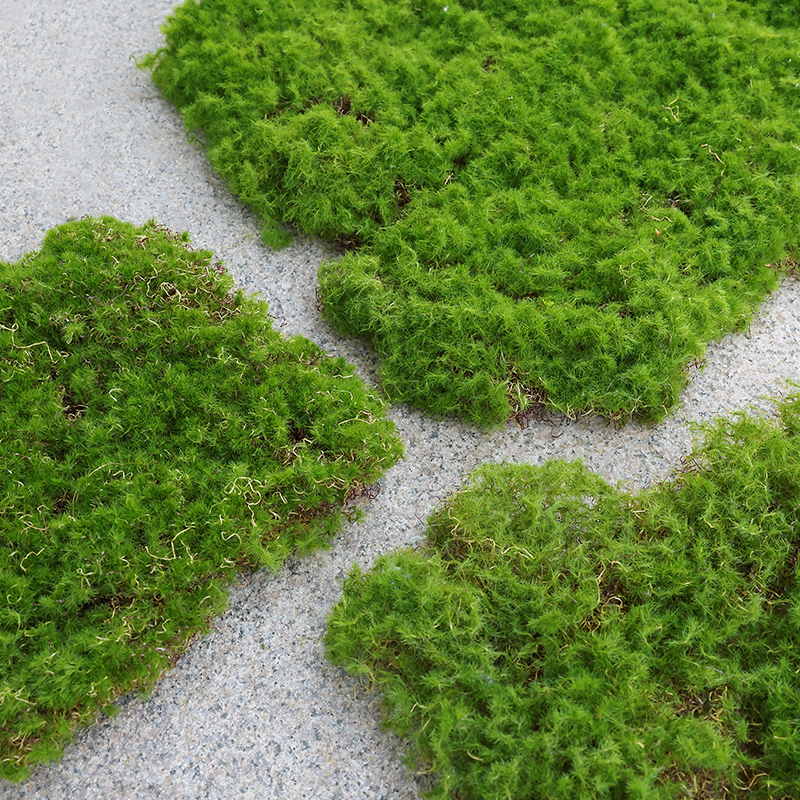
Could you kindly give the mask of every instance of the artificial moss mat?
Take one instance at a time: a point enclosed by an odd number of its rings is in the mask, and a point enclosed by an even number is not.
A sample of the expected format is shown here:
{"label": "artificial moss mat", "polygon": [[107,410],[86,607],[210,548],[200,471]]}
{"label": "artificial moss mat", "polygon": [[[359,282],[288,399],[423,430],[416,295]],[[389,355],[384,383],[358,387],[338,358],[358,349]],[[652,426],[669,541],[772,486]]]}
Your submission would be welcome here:
{"label": "artificial moss mat", "polygon": [[304,338],[282,339],[272,328],[266,305],[232,290],[232,280],[207,252],[190,249],[186,240],[152,223],[139,228],[106,218],[73,222],[49,232],[41,249],[12,264],[0,263],[0,470],[0,700],[0,777],[25,779],[32,764],[57,757],[74,732],[127,690],[147,690],[226,603],[226,587],[239,571],[265,566],[276,569],[291,551],[306,551],[327,541],[356,497],[401,456],[401,445],[382,407],[342,359],[330,359]]}
{"label": "artificial moss mat", "polygon": [[486,465],[430,518],[427,548],[383,556],[369,574],[354,569],[329,620],[326,644],[330,659],[379,687],[384,692],[388,726],[411,739],[413,753],[441,778],[430,798],[543,800],[797,798],[800,779],[800,589],[796,581],[800,526],[800,394],[779,405],[779,425],[745,415],[707,427],[706,439],[668,482],[634,495],[612,488],[578,462],[551,461],[542,466]]}
{"label": "artificial moss mat", "polygon": [[339,241],[351,251],[321,267],[322,310],[343,334],[370,338],[382,357],[382,383],[391,398],[486,425],[548,405],[567,413],[588,409],[614,419],[661,419],[685,383],[684,366],[725,331],[742,329],[777,278],[771,268],[798,245],[800,210],[800,33],[794,5],[780,0],[699,2],[668,0],[186,0],[165,23],[166,47],[144,60],[155,81],[206,145],[209,160],[237,194],[262,216],[268,241],[278,241],[278,220]]}

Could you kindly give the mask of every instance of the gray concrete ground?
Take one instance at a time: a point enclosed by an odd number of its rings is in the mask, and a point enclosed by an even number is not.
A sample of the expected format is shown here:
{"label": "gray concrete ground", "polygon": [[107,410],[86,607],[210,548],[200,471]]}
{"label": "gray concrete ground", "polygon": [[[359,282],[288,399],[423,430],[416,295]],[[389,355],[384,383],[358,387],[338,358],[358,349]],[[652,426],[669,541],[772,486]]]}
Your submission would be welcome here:
{"label": "gray concrete ground", "polygon": [[[79,734],[60,762],[38,768],[28,783],[0,783],[1,799],[44,798],[96,799],[213,798],[413,800],[431,781],[404,766],[405,743],[380,729],[379,697],[325,661],[321,642],[327,615],[340,595],[342,581],[353,562],[367,568],[380,553],[420,542],[427,514],[479,464],[491,460],[539,463],[551,457],[580,458],[608,480],[638,487],[662,479],[692,444],[691,424],[755,405],[768,409],[767,397],[781,394],[787,379],[800,380],[800,284],[790,280],[762,307],[747,336],[732,336],[712,345],[704,372],[696,371],[680,405],[663,424],[648,428],[633,424],[618,431],[595,419],[506,429],[488,434],[453,421],[435,421],[400,405],[389,411],[406,443],[407,457],[384,478],[381,496],[369,504],[364,521],[346,526],[329,550],[287,563],[278,576],[256,573],[233,588],[229,610],[157,686],[150,699],[123,698],[120,713]],[[327,250],[322,242],[302,238],[285,251],[272,252],[260,243],[258,223],[209,168],[200,149],[188,141],[177,114],[132,60],[160,46],[160,27],[174,0],[1,0],[0,5],[0,259],[12,260],[38,247],[46,231],[72,217],[109,215],[140,224],[151,218],[175,230],[189,232],[195,244],[216,252],[247,291],[261,292],[287,335],[301,334],[354,363],[367,381],[374,380],[375,360],[364,344],[341,339],[316,313],[314,295],[316,271]]]}

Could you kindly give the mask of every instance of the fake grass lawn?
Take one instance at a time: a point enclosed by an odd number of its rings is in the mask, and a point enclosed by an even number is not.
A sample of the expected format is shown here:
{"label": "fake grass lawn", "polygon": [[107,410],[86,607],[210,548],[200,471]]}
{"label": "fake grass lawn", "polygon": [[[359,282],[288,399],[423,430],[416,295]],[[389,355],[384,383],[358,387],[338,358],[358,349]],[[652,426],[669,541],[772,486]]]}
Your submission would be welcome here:
{"label": "fake grass lawn", "polygon": [[551,461],[542,466],[487,465],[430,519],[427,548],[384,556],[367,575],[355,569],[330,617],[326,643],[330,659],[382,689],[389,727],[411,738],[413,752],[441,778],[431,798],[550,800],[690,798],[795,798],[800,781],[800,591],[797,580],[800,517],[800,395],[780,404],[780,426],[744,415],[708,428],[706,439],[670,481],[634,496],[615,490],[580,464]]}
{"label": "fake grass lawn", "polygon": [[266,305],[232,290],[232,280],[207,252],[191,250],[186,241],[152,223],[140,228],[105,218],[66,224],[48,234],[41,249],[12,264],[0,263],[0,470],[0,766],[0,778],[24,780],[31,765],[57,757],[74,732],[128,690],[148,690],[226,604],[226,586],[240,571],[265,566],[277,569],[288,553],[324,545],[364,490],[401,456],[401,445],[379,399],[372,396],[343,360],[330,359],[306,339],[282,339],[272,328]]}
{"label": "fake grass lawn", "polygon": [[725,331],[744,329],[758,303],[777,283],[774,266],[797,247],[800,210],[800,32],[786,2],[719,2],[604,0],[187,0],[165,24],[166,47],[145,60],[154,80],[206,145],[209,159],[237,195],[262,216],[268,241],[279,240],[278,221],[342,242],[349,252],[321,267],[320,290],[324,313],[343,334],[369,338],[381,355],[383,385],[390,398],[487,425],[549,407],[597,412],[615,420],[662,418],[685,383],[684,367]]}

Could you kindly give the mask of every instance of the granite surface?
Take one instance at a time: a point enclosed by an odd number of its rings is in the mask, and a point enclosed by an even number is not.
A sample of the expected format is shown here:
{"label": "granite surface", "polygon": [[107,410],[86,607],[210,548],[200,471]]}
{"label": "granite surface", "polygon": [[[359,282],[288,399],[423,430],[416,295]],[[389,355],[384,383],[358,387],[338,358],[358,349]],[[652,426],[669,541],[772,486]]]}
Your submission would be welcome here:
{"label": "granite surface", "polygon": [[[680,404],[660,426],[644,427],[632,423],[619,431],[596,419],[564,420],[485,433],[459,422],[434,420],[400,405],[389,410],[406,444],[406,458],[388,473],[360,523],[347,525],[329,549],[287,563],[278,575],[257,573],[241,579],[231,592],[230,608],[146,698],[122,698],[119,713],[80,733],[59,762],[39,767],[25,784],[0,783],[0,799],[255,798],[266,800],[362,800],[413,800],[432,780],[404,766],[405,743],[380,728],[380,697],[324,660],[322,642],[327,614],[340,596],[342,581],[354,562],[367,568],[380,553],[421,542],[426,516],[480,463],[491,460],[538,463],[550,458],[579,458],[610,481],[637,488],[664,478],[692,445],[692,424],[751,406],[770,409],[768,398],[782,394],[787,380],[800,380],[800,283],[790,279],[764,304],[747,335],[730,336],[711,346],[704,370],[695,369]],[[151,218],[177,231],[188,230],[195,245],[215,251],[245,290],[262,294],[285,335],[301,334],[354,363],[366,381],[374,381],[375,357],[363,343],[342,339],[320,318],[315,305],[315,278],[321,260],[332,255],[323,242],[300,237],[289,248],[274,253],[260,242],[258,222],[210,169],[199,146],[188,139],[178,116],[134,61],[161,45],[160,27],[174,0],[4,0],[0,4],[0,259],[13,260],[38,247],[47,230],[73,217],[109,215],[140,224]]]}

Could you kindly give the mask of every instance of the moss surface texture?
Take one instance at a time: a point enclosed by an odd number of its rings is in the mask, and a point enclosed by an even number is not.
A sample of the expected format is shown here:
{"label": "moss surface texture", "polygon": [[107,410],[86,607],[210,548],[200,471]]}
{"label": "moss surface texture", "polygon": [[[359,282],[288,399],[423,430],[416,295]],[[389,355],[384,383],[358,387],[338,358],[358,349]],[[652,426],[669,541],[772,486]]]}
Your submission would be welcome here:
{"label": "moss surface texture", "polygon": [[685,383],[684,366],[724,332],[743,328],[776,279],[771,268],[797,247],[800,212],[800,32],[786,2],[464,0],[187,0],[165,24],[166,47],[146,60],[155,81],[206,145],[209,159],[237,195],[262,216],[268,241],[279,240],[278,221],[339,241],[349,252],[323,266],[319,279],[324,312],[344,335],[370,338],[382,357],[382,383],[391,398],[487,426],[546,405],[565,412],[594,411],[616,420],[661,418]]}
{"label": "moss surface texture", "polygon": [[232,280],[207,252],[191,250],[186,241],[153,224],[138,228],[106,218],[72,223],[49,232],[41,249],[12,264],[0,263],[0,473],[0,717],[0,777],[24,779],[30,765],[56,757],[77,726],[87,723],[124,691],[149,688],[226,603],[225,586],[241,571],[265,565],[276,569],[288,554],[324,544],[367,486],[400,457],[401,446],[378,401],[343,361],[330,359],[305,339],[284,340],[274,331],[265,305],[232,290]]}
{"label": "moss surface texture", "polygon": [[706,443],[695,451],[671,480],[634,496],[613,488],[577,463],[549,462],[542,466],[485,465],[430,519],[427,549],[384,556],[368,575],[354,570],[330,619],[326,643],[330,658],[383,690],[389,727],[411,738],[413,749],[441,779],[431,798],[473,800],[575,800],[683,798],[795,798],[800,784],[800,588],[796,582],[800,534],[800,397],[792,396],[780,406],[780,424],[744,416],[709,427]]}

